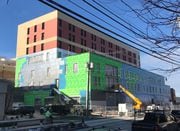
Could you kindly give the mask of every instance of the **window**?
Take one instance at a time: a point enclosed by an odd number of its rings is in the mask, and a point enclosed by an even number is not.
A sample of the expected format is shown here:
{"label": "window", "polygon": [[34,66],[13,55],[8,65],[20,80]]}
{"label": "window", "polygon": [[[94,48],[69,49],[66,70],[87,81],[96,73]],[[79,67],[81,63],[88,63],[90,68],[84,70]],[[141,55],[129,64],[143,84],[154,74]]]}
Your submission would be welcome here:
{"label": "window", "polygon": [[51,76],[50,75],[50,67],[48,67],[47,70],[47,77]]}
{"label": "window", "polygon": [[34,32],[37,32],[37,25],[35,25],[34,28]]}
{"label": "window", "polygon": [[83,30],[81,28],[81,36],[83,36]]}
{"label": "window", "polygon": [[29,36],[27,39],[27,44],[29,44]]}
{"label": "window", "polygon": [[97,86],[98,82],[97,83],[97,78],[98,77],[94,76],[94,85]]}
{"label": "window", "polygon": [[58,48],[62,48],[62,42],[60,40],[58,43]]}
{"label": "window", "polygon": [[27,34],[30,34],[30,28],[27,29]]}
{"label": "window", "polygon": [[93,41],[93,34],[91,34],[91,38]]}
{"label": "window", "polygon": [[57,51],[57,57],[60,58],[62,57],[62,55],[60,51]]}
{"label": "window", "polygon": [[95,41],[96,41],[96,35],[91,34],[91,39]]}
{"label": "window", "polygon": [[86,31],[84,31],[84,37],[86,37]]}
{"label": "window", "polygon": [[62,27],[62,20],[60,19],[57,21],[59,22],[59,26]]}
{"label": "window", "polygon": [[133,57],[136,58],[136,54],[134,53],[133,52]]}
{"label": "window", "polygon": [[128,50],[128,55],[131,56],[133,54],[129,51]]}
{"label": "window", "polygon": [[100,64],[98,63],[94,63],[94,68],[91,70],[97,73],[100,73]]}
{"label": "window", "polygon": [[44,49],[44,44],[42,42],[41,47],[41,51],[45,50]]}
{"label": "window", "polygon": [[78,72],[78,64],[76,62],[73,66],[73,72],[76,73]]}
{"label": "window", "polygon": [[36,50],[36,46],[33,46],[33,51],[35,54]]}
{"label": "window", "polygon": [[35,70],[31,70],[31,79],[33,79],[35,75]]}
{"label": "window", "polygon": [[58,36],[61,37],[62,37],[62,32],[59,28],[58,32]]}
{"label": "window", "polygon": [[72,31],[75,32],[75,27],[76,26],[72,25]]}
{"label": "window", "polygon": [[69,31],[71,31],[75,32],[75,26],[71,24],[69,24]]}
{"label": "window", "polygon": [[71,31],[71,24],[69,24],[69,31]]}
{"label": "window", "polygon": [[105,48],[103,47],[101,47],[101,52],[105,53]]}
{"label": "window", "polygon": [[134,64],[137,64],[137,62],[138,61],[134,60]]}
{"label": "window", "polygon": [[37,38],[36,40],[36,35],[34,35],[34,42],[36,42]]}
{"label": "window", "polygon": [[81,45],[83,45],[83,41],[85,40],[81,39]]}
{"label": "window", "polygon": [[120,49],[120,47],[116,45],[116,50],[119,51]]}
{"label": "window", "polygon": [[127,61],[126,60],[126,56],[124,55],[123,55],[123,60]]}
{"label": "window", "polygon": [[86,46],[86,40],[84,40],[84,46]]}
{"label": "window", "polygon": [[29,54],[29,48],[26,48],[26,54]]}
{"label": "window", "polygon": [[69,34],[69,38],[67,38],[71,41],[75,42],[75,35]]}
{"label": "window", "polygon": [[75,35],[72,35],[72,41],[75,42]]}
{"label": "window", "polygon": [[46,59],[48,62],[49,59],[49,55],[50,57],[49,51],[46,55]]}
{"label": "window", "polygon": [[81,40],[81,45],[87,46],[86,45],[86,40],[82,39]]}
{"label": "window", "polygon": [[118,68],[114,66],[108,65],[106,65],[105,68],[105,72],[106,82],[106,86],[109,88],[118,83]]}
{"label": "window", "polygon": [[112,43],[111,42],[107,43],[109,44],[109,48],[112,48]]}
{"label": "window", "polygon": [[71,42],[71,34],[69,34],[69,38],[68,38]]}
{"label": "window", "polygon": [[113,56],[112,50],[109,50],[109,55]]}
{"label": "window", "polygon": [[127,49],[123,48],[122,49],[123,54],[126,54],[126,50]]}
{"label": "window", "polygon": [[42,33],[41,36],[41,40],[44,40],[44,33]]}
{"label": "window", "polygon": [[100,86],[100,77],[98,76],[94,76],[94,86]]}
{"label": "window", "polygon": [[86,30],[85,32],[82,28],[81,31],[81,36],[87,37],[86,36]]}
{"label": "window", "polygon": [[92,43],[92,49],[96,49],[96,43]]}
{"label": "window", "polygon": [[43,21],[42,25],[42,29],[45,29],[45,23]]}
{"label": "window", "polygon": [[103,39],[101,39],[101,44],[104,45],[105,45],[105,40]]}
{"label": "window", "polygon": [[68,50],[71,51],[75,52],[75,46],[71,45],[68,45]]}
{"label": "window", "polygon": [[132,59],[130,58],[127,59],[129,60],[127,61],[132,62]]}
{"label": "window", "polygon": [[117,53],[116,56],[118,58],[120,58],[120,53]]}

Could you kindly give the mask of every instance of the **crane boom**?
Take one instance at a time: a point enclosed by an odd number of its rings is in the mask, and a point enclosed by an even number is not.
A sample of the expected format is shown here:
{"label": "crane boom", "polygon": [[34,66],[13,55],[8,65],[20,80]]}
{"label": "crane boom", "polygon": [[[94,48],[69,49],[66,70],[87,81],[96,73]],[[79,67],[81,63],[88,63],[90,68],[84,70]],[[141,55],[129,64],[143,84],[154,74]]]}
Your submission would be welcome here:
{"label": "crane boom", "polygon": [[133,94],[120,84],[117,84],[115,87],[115,89],[120,89],[121,90],[132,99],[135,103],[133,106],[134,109],[136,110],[140,110],[141,108],[142,103],[140,99],[134,96]]}

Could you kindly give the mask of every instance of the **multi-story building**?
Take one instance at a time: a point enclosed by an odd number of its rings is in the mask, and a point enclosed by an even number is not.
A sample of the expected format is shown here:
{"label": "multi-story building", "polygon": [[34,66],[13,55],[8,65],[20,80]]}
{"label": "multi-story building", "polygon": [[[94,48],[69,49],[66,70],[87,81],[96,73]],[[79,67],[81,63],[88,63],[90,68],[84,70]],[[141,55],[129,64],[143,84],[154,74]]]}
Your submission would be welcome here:
{"label": "multi-story building", "polygon": [[[160,104],[163,103],[168,103],[170,95],[169,91],[169,87],[165,85],[163,77],[159,75],[140,69],[140,61],[139,52],[135,49],[116,39],[88,25],[83,22],[68,15],[54,10],[53,12],[24,23],[18,26],[17,53],[15,87],[40,86],[50,86],[55,85],[58,79],[59,83],[58,86],[61,91],[72,97],[77,99],[81,103],[85,103],[87,88],[89,85],[90,91],[90,99],[91,105],[104,105],[115,106],[119,102],[130,102],[132,101],[122,94],[118,94],[118,95],[110,90],[111,86],[118,83],[122,84],[135,94],[137,94],[144,103],[149,103],[153,101]],[[92,61],[94,64],[94,68],[89,77],[91,80],[88,85],[88,73],[87,63]],[[33,96],[34,92],[26,94],[26,102],[31,101],[31,104],[35,102],[27,99],[37,99]],[[41,99],[41,92],[36,96]],[[49,93],[42,93],[47,95]]]}
{"label": "multi-story building", "polygon": [[15,77],[15,64],[16,66],[15,62],[16,63],[14,59],[7,59],[3,57],[0,57],[0,79],[8,80],[13,81],[14,81]]}
{"label": "multi-story building", "polygon": [[84,23],[65,14],[61,13],[57,11],[53,11],[53,12],[24,23],[19,25],[18,28],[17,54],[18,58],[25,55],[31,54],[45,50],[56,48],[60,48],[71,52],[80,53],[88,51],[107,56],[111,58],[116,59],[135,66],[140,68],[140,61],[139,52],[133,48],[114,38]]}

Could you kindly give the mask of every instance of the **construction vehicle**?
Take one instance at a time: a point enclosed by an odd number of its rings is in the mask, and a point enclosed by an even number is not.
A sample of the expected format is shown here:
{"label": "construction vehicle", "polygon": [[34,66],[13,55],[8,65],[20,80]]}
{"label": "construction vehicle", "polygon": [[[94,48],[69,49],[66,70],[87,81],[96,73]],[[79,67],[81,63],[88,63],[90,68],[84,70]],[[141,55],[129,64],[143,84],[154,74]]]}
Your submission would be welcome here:
{"label": "construction vehicle", "polygon": [[140,99],[134,96],[133,94],[120,84],[118,84],[114,86],[113,87],[114,90],[118,90],[122,91],[127,95],[133,100],[135,104],[133,106],[134,110],[139,111],[137,110],[141,110],[142,103]]}
{"label": "construction vehicle", "polygon": [[169,113],[171,112],[167,112],[163,110],[153,110],[155,111],[146,112],[143,120],[135,121],[132,123],[132,131],[178,131],[179,129],[178,124],[179,126],[180,121],[176,120],[176,118]]}
{"label": "construction vehicle", "polygon": [[76,112],[75,110],[74,112],[74,107],[75,105],[79,105],[80,107],[80,104],[75,100],[64,93],[59,91],[57,88],[53,88],[52,91],[53,93],[51,94],[54,94],[45,98],[45,104],[44,106],[40,108],[40,113],[45,115],[48,112],[52,113],[50,114],[65,115]]}

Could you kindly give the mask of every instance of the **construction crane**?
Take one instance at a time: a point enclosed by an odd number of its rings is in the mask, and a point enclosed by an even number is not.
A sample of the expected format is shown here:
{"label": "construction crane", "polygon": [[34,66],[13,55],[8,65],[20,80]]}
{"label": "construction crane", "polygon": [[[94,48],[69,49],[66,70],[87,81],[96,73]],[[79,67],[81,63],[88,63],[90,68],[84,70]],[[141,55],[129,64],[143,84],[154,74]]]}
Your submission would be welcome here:
{"label": "construction crane", "polygon": [[141,108],[142,103],[140,99],[134,96],[133,94],[120,84],[118,84],[113,87],[115,90],[121,90],[122,91],[127,95],[133,100],[135,104],[134,103],[133,107],[135,110],[140,110]]}

